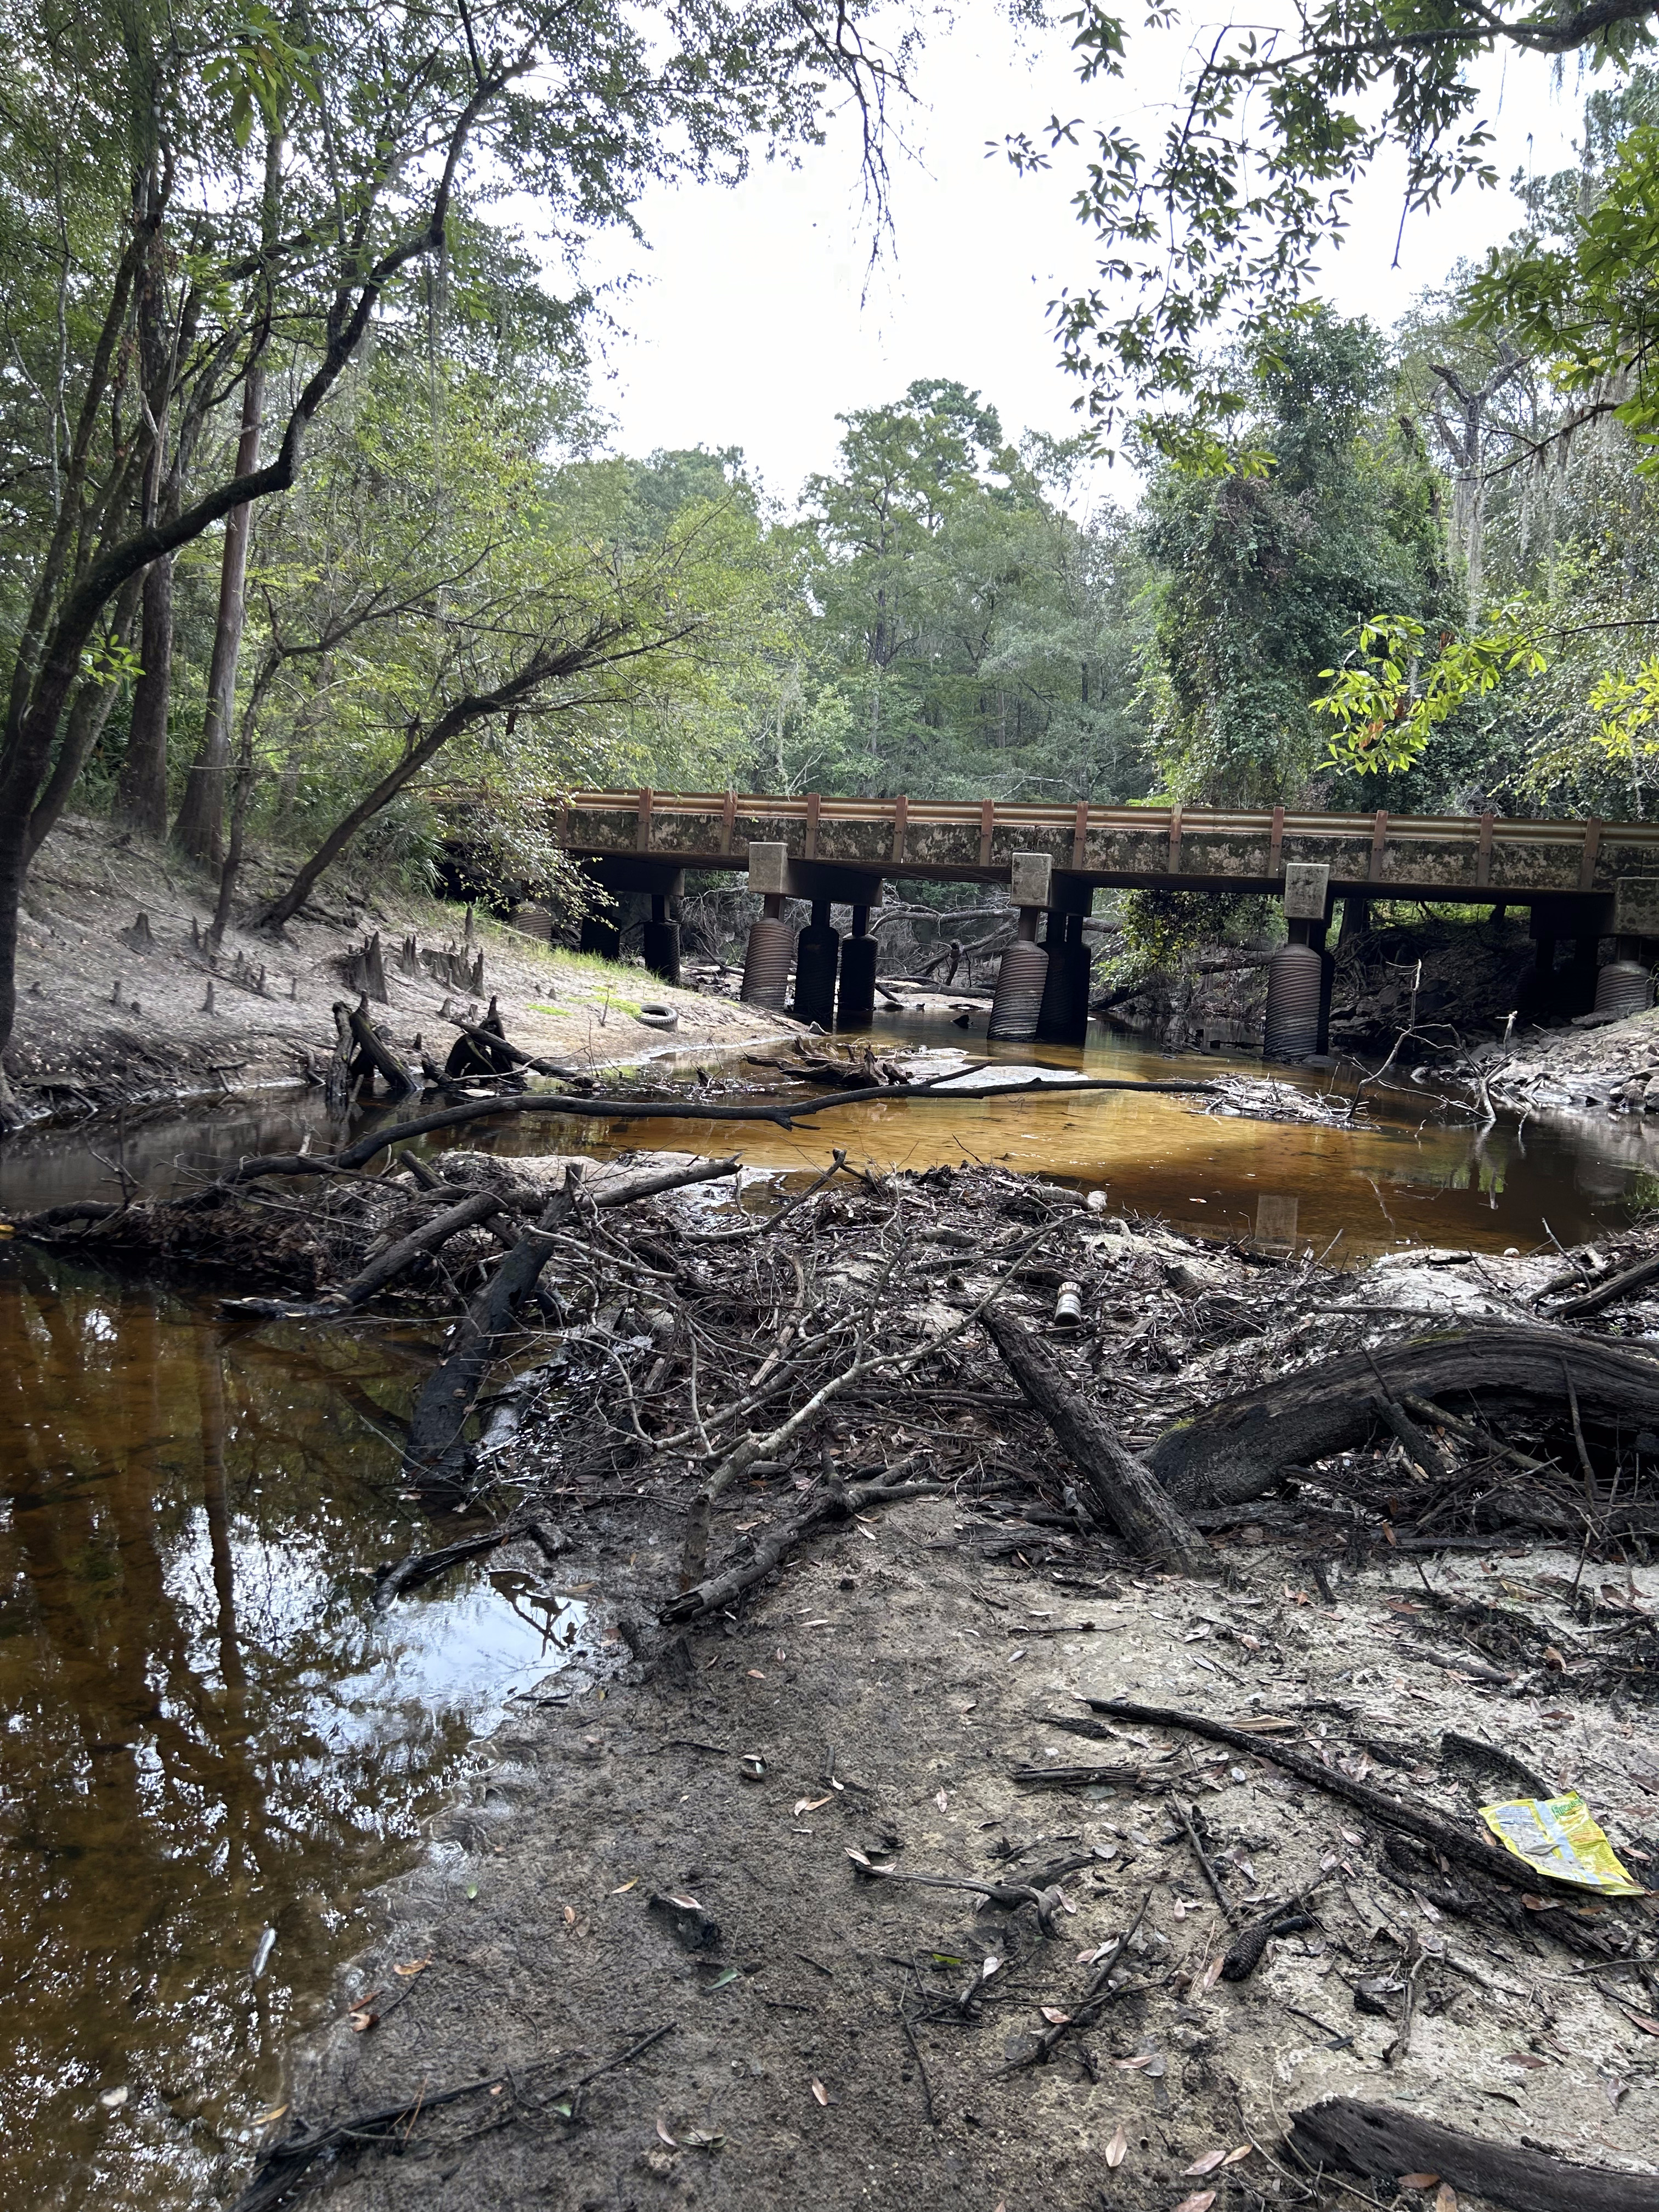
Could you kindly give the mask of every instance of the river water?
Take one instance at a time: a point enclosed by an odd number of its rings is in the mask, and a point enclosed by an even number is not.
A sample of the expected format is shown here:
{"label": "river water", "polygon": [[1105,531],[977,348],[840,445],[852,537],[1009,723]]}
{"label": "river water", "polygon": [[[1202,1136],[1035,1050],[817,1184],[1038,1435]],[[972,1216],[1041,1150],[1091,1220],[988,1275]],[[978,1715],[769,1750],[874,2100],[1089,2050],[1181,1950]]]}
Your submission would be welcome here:
{"label": "river water", "polygon": [[[391,1426],[430,1355],[418,1329],[227,1325],[207,1296],[0,1243],[0,1833],[8,1895],[0,1941],[0,2203],[81,2212],[166,2212],[208,2201],[236,2174],[258,2113],[282,2100],[283,2045],[325,2004],[334,1969],[365,1941],[368,1892],[411,1859],[432,1810],[489,1764],[488,1732],[507,1704],[556,1668],[576,1692],[592,1679],[584,1607],[545,1575],[480,1567],[376,1616],[368,1605],[374,1567],[430,1540],[398,1488]],[[1659,1142],[1638,1120],[1585,1127],[1440,1126],[1409,1097],[1356,1132],[1216,1118],[1184,1098],[1121,1093],[839,1108],[789,1131],[699,1120],[605,1123],[511,1120],[472,1127],[465,1140],[511,1151],[740,1150],[754,1168],[814,1170],[841,1146],[856,1164],[916,1168],[975,1159],[1107,1188],[1112,1202],[1222,1237],[1251,1228],[1260,1199],[1296,1200],[1298,1237],[1341,1259],[1410,1240],[1489,1249],[1577,1240],[1621,1222],[1653,1188]],[[46,1133],[0,1149],[0,1210],[13,1212],[114,1189],[120,1171],[161,1188],[252,1150],[289,1150],[321,1120],[307,1098],[155,1120],[123,1137]],[[1110,1042],[1040,1052],[1045,1064],[1158,1079],[1214,1072],[1213,1056],[1180,1064]],[[1023,1065],[1033,1053],[915,1024],[886,1030]]]}

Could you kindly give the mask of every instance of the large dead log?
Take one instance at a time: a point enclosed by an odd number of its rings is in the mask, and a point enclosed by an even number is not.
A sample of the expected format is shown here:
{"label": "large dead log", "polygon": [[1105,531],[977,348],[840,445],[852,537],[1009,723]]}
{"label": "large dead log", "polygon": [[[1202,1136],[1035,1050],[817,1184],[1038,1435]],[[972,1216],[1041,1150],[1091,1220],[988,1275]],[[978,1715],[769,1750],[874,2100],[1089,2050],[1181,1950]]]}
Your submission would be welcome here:
{"label": "large dead log", "polygon": [[1392,1345],[1322,1361],[1255,1390],[1220,1401],[1164,1431],[1148,1457],[1151,1471],[1173,1498],[1184,1504],[1236,1504],[1264,1495],[1287,1470],[1363,1443],[1370,1431],[1379,1378],[1392,1398],[1407,1394],[1443,1401],[1449,1395],[1474,1392],[1486,1409],[1565,1402],[1570,1374],[1583,1416],[1599,1421],[1659,1425],[1659,1360],[1631,1346],[1542,1326],[1477,1328],[1424,1334]]}
{"label": "large dead log", "polygon": [[1291,2145],[1311,2168],[1334,2162],[1365,2176],[1395,2183],[1407,2174],[1432,2173],[1453,2188],[1525,2212],[1659,2212],[1659,2178],[1587,2166],[1543,2152],[1478,2138],[1404,2111],[1338,2097],[1293,2113]]}
{"label": "large dead log", "polygon": [[340,1293],[342,1304],[353,1308],[367,1302],[422,1255],[431,1253],[457,1234],[482,1223],[503,1208],[505,1201],[497,1191],[483,1190],[472,1193],[456,1204],[433,1215],[374,1257]]}
{"label": "large dead log", "polygon": [[1121,1443],[1102,1412],[1077,1394],[1036,1334],[1006,1313],[991,1308],[983,1316],[983,1324],[1024,1395],[1051,1428],[1083,1479],[1100,1518],[1139,1552],[1188,1575],[1212,1571],[1213,1560],[1207,1547],[1146,1466]]}

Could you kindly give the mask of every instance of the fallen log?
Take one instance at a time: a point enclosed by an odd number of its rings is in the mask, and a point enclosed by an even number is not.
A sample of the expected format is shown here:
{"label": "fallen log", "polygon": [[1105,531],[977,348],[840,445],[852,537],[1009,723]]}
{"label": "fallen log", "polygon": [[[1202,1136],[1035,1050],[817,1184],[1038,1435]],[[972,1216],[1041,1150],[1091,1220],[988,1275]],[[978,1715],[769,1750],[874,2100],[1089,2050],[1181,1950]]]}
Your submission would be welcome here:
{"label": "fallen log", "polygon": [[1553,1320],[1588,1318],[1659,1279],[1659,1254],[1655,1254],[1585,1291],[1571,1297],[1549,1309],[1548,1317]]}
{"label": "fallen log", "polygon": [[1583,1412],[1610,1424],[1618,1419],[1648,1427],[1659,1424],[1659,1360],[1626,1345],[1540,1325],[1469,1328],[1431,1335],[1322,1361],[1256,1389],[1218,1401],[1164,1431],[1148,1455],[1150,1470],[1174,1499],[1184,1504],[1237,1504],[1264,1495],[1286,1471],[1363,1443],[1370,1430],[1379,1378],[1391,1397],[1436,1400],[1450,1392],[1473,1391],[1485,1401],[1529,1405],[1565,1403],[1569,1375]]}
{"label": "fallen log", "polygon": [[[472,1457],[464,1441],[466,1421],[503,1340],[510,1334],[559,1241],[557,1233],[575,1217],[580,1185],[580,1164],[572,1163],[565,1186],[550,1198],[535,1225],[526,1228],[458,1325],[449,1354],[422,1385],[411,1413],[404,1478],[425,1492],[451,1492],[463,1486]],[[592,1194],[589,1202],[602,1208],[617,1206],[676,1188],[732,1175],[741,1164],[736,1157],[650,1175]]]}
{"label": "fallen log", "polygon": [[1102,1413],[1073,1389],[1035,1333],[1006,1314],[991,1309],[982,1316],[983,1324],[1025,1396],[1047,1422],[1082,1477],[1100,1518],[1139,1552],[1158,1559],[1175,1571],[1194,1576],[1212,1571],[1212,1558],[1208,1547],[1147,1467],[1121,1443]]}
{"label": "fallen log", "polygon": [[1293,2113],[1289,2144],[1311,2171],[1332,2161],[1364,2176],[1396,2183],[1405,2175],[1431,2173],[1452,2188],[1525,2212],[1659,2212],[1659,2177],[1590,2166],[1539,2150],[1487,2141],[1403,2111],[1339,2096]]}

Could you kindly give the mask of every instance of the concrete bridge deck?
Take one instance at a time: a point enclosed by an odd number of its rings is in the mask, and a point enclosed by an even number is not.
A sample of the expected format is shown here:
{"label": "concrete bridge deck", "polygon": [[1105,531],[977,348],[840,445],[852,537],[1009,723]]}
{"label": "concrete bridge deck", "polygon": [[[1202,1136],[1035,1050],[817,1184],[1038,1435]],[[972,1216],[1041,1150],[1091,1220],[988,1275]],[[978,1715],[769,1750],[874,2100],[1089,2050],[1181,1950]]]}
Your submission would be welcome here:
{"label": "concrete bridge deck", "polygon": [[[556,840],[609,893],[650,895],[646,963],[663,975],[678,975],[679,932],[670,911],[688,870],[742,872],[765,904],[749,936],[743,997],[781,1008],[794,977],[793,1012],[823,1025],[861,1026],[873,1006],[876,951],[868,920],[890,878],[1006,885],[1020,915],[1018,939],[1002,957],[990,1035],[1076,1036],[1087,1026],[1090,959],[1081,926],[1099,887],[1266,894],[1283,899],[1290,939],[1270,960],[1264,1049],[1291,1058],[1325,1050],[1334,963],[1325,937],[1339,900],[1347,924],[1376,897],[1528,907],[1540,1006],[1626,1012],[1649,1002],[1659,945],[1659,824],[1574,820],[1370,815],[1005,803],[639,792],[574,793],[558,809]],[[596,917],[583,925],[586,949],[615,951],[617,927]],[[782,919],[786,897],[811,902],[811,925],[797,934]],[[1555,973],[1557,941],[1576,947],[1565,995]],[[852,933],[844,939],[830,924],[833,904],[852,908]],[[1615,960],[1602,967],[1602,939],[1616,937]]]}
{"label": "concrete bridge deck", "polygon": [[628,855],[684,869],[744,872],[750,845],[783,846],[805,896],[815,875],[1006,884],[1016,853],[1047,855],[1063,909],[1097,887],[1149,887],[1272,893],[1283,890],[1287,864],[1325,866],[1333,897],[1355,894],[1449,901],[1498,899],[1518,904],[1612,896],[1627,878],[1659,876],[1659,824],[1579,820],[1513,820],[1488,814],[1459,817],[1362,816],[1205,809],[963,802],[640,792],[576,792],[558,810],[557,842],[572,854],[610,863]]}

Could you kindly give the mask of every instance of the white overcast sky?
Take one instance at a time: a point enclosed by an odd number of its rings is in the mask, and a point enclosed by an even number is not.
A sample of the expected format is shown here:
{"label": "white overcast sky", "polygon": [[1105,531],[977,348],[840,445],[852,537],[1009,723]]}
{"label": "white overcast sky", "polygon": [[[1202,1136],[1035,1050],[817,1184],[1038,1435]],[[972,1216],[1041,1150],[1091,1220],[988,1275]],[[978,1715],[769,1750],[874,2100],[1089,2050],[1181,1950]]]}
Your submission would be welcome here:
{"label": "white overcast sky", "polygon": [[[892,154],[893,241],[872,276],[854,133],[845,123],[793,167],[760,162],[744,185],[654,190],[639,210],[647,244],[606,240],[591,260],[617,324],[597,364],[594,398],[613,420],[615,447],[639,455],[659,447],[740,447],[770,494],[793,503],[807,473],[833,465],[840,413],[896,398],[917,377],[957,378],[997,407],[1009,435],[1030,427],[1069,435],[1074,386],[1060,370],[1047,307],[1062,289],[1088,279],[1089,246],[1066,202],[1077,179],[1063,149],[1049,177],[1020,178],[986,145],[1021,126],[1036,137],[1050,113],[1123,123],[1147,146],[1157,138],[1194,24],[1178,35],[1132,32],[1126,81],[1085,88],[1077,82],[1066,32],[1015,33],[994,0],[964,0],[951,19],[937,17],[912,79],[916,101],[895,112],[908,150]],[[1398,170],[1376,175],[1357,205],[1346,245],[1330,259],[1324,294],[1343,310],[1388,324],[1462,256],[1479,258],[1512,228],[1517,210],[1510,192],[1462,192],[1440,210],[1409,220],[1395,260],[1401,202]],[[1496,167],[1547,173],[1569,161],[1583,90],[1571,64],[1558,91],[1547,61],[1516,57],[1490,64],[1486,117],[1497,132]],[[1121,497],[1133,491],[1121,472],[1097,482]]]}

